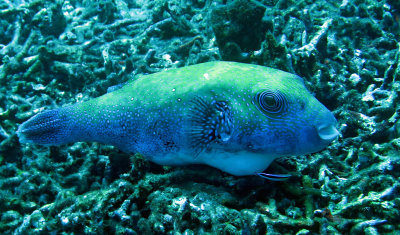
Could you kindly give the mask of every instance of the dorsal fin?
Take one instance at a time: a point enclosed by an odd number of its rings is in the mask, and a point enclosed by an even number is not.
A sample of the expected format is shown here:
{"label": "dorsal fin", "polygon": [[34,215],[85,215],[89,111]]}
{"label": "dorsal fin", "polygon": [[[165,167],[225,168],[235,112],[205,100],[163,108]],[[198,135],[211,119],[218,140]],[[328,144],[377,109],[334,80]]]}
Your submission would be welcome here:
{"label": "dorsal fin", "polygon": [[107,93],[110,93],[119,89],[123,87],[127,82],[126,82],[112,86],[108,87],[107,89]]}

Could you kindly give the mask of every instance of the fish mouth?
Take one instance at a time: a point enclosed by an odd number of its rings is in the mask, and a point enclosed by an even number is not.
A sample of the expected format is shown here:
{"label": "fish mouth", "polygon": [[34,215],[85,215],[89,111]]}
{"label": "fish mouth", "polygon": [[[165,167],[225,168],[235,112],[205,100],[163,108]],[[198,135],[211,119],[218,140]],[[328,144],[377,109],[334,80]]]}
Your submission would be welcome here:
{"label": "fish mouth", "polygon": [[333,141],[339,134],[338,130],[336,129],[335,125],[331,124],[324,124],[326,125],[321,125],[317,127],[317,132],[319,137],[323,140],[329,142]]}

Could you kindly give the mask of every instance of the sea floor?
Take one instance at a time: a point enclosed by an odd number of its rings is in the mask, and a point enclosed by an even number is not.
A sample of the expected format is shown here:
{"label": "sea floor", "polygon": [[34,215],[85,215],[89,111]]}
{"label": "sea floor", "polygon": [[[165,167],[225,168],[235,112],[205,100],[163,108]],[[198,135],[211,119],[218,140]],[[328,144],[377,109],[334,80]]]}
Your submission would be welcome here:
{"label": "sea floor", "polygon": [[[6,0],[0,3],[0,233],[5,234],[398,234],[400,230],[400,105],[400,101],[400,2],[396,0],[293,1],[289,0],[173,0],[137,1],[119,0],[80,1]],[[226,60],[263,65],[294,73],[304,78],[305,84],[317,99],[331,110],[337,119],[340,137],[324,150],[311,155],[280,158],[267,169],[268,173],[288,173],[293,176],[285,182],[268,181],[256,176],[236,177],[207,166],[165,167],[152,164],[139,154],[127,155],[114,147],[84,142],[50,147],[19,143],[16,131],[19,125],[38,112],[104,95],[109,87],[123,83],[140,75],[214,60]]]}

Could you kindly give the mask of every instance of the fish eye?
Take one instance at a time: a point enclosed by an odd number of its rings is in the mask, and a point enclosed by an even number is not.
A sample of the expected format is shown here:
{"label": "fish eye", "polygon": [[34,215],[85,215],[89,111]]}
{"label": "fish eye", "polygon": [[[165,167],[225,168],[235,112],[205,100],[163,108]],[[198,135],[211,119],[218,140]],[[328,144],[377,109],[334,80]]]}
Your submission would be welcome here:
{"label": "fish eye", "polygon": [[254,102],[260,111],[261,111],[266,114],[277,114],[281,113],[285,111],[287,107],[287,101],[285,95],[283,95],[280,91],[276,90],[264,90],[262,91],[257,93],[254,98]]}

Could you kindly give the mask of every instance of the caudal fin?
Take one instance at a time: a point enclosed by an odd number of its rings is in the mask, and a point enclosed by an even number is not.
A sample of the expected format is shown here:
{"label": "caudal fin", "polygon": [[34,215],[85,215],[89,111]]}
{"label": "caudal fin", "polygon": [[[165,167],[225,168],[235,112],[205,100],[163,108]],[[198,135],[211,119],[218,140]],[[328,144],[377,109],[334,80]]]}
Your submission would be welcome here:
{"label": "caudal fin", "polygon": [[60,115],[60,109],[53,110],[47,111],[37,114],[19,126],[17,134],[21,143],[32,143],[44,145],[56,145],[63,144],[69,142],[69,136],[70,129],[68,123],[64,115]]}

